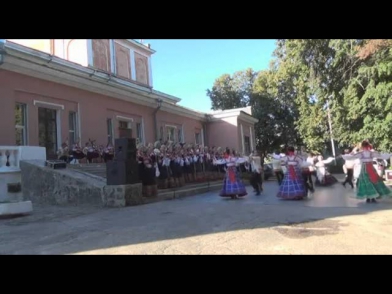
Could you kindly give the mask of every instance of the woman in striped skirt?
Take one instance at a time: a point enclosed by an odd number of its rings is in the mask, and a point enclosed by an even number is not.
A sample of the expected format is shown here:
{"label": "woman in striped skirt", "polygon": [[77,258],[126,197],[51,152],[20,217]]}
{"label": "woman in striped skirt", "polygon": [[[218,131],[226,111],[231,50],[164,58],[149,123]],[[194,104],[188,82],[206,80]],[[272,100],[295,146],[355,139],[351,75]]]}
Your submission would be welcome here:
{"label": "woman in striped skirt", "polygon": [[299,156],[295,155],[295,150],[293,146],[288,148],[287,156],[282,158],[283,163],[286,167],[286,172],[281,185],[280,185],[278,194],[277,195],[278,198],[288,200],[301,200],[307,196],[307,189],[306,189],[302,174],[301,167],[303,164],[303,159]]}

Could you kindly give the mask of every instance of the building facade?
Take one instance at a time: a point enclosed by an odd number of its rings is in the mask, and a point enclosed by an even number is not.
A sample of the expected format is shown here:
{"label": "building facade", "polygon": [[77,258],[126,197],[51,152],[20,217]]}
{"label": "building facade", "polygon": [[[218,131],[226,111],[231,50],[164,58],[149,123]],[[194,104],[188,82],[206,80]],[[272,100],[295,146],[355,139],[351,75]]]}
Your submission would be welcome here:
{"label": "building facade", "polygon": [[77,39],[41,40],[0,40],[0,100],[3,104],[0,108],[0,145],[25,145],[46,147],[48,156],[53,156],[61,145],[66,140],[71,144],[78,141],[83,145],[89,140],[104,145],[118,137],[133,137],[144,143],[154,142],[158,139],[212,146],[228,147],[246,153],[255,147],[254,124],[258,121],[251,116],[250,108],[208,113],[199,112],[178,105],[180,99],[153,89],[151,56],[156,52],[149,46],[130,39],[115,40],[111,39]]}

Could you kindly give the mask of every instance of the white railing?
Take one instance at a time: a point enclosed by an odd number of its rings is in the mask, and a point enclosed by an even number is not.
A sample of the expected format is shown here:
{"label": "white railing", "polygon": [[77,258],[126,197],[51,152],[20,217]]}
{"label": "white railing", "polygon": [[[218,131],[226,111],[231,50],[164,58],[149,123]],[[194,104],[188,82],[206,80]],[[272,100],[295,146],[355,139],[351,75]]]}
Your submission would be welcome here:
{"label": "white railing", "polygon": [[28,146],[0,146],[0,173],[20,172],[20,160],[46,160],[46,148],[42,147]]}

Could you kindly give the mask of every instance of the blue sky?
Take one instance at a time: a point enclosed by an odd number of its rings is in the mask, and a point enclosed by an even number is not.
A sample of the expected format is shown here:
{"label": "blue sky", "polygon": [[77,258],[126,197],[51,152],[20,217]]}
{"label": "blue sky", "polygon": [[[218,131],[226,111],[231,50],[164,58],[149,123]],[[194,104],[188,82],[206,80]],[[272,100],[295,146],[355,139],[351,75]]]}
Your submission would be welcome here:
{"label": "blue sky", "polygon": [[252,68],[257,71],[267,69],[270,61],[272,57],[272,53],[275,48],[275,40],[167,40],[146,39],[142,42],[151,44],[151,48],[157,51],[152,58],[153,85],[154,89],[177,97],[183,99],[179,104],[193,109],[205,112],[210,111],[211,105],[209,97],[206,94],[206,89],[211,89],[216,78],[225,73],[231,74],[237,71]]}

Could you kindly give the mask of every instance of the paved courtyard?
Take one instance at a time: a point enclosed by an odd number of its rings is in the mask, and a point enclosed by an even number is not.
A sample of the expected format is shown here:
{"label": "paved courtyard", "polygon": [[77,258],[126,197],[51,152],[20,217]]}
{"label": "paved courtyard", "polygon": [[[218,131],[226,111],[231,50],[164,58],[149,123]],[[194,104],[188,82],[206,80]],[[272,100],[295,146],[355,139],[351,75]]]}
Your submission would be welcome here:
{"label": "paved courtyard", "polygon": [[341,183],[329,188],[318,188],[312,199],[304,201],[280,201],[275,197],[278,187],[275,181],[265,183],[265,192],[260,196],[254,196],[252,188],[248,187],[249,195],[243,199],[231,200],[218,197],[218,191],[181,199],[119,209],[103,209],[96,207],[71,207],[35,206],[33,214],[22,218],[0,219],[0,254],[388,254],[392,253],[392,201],[387,200],[374,204],[367,204],[351,198],[354,192],[351,188],[344,189]]}

